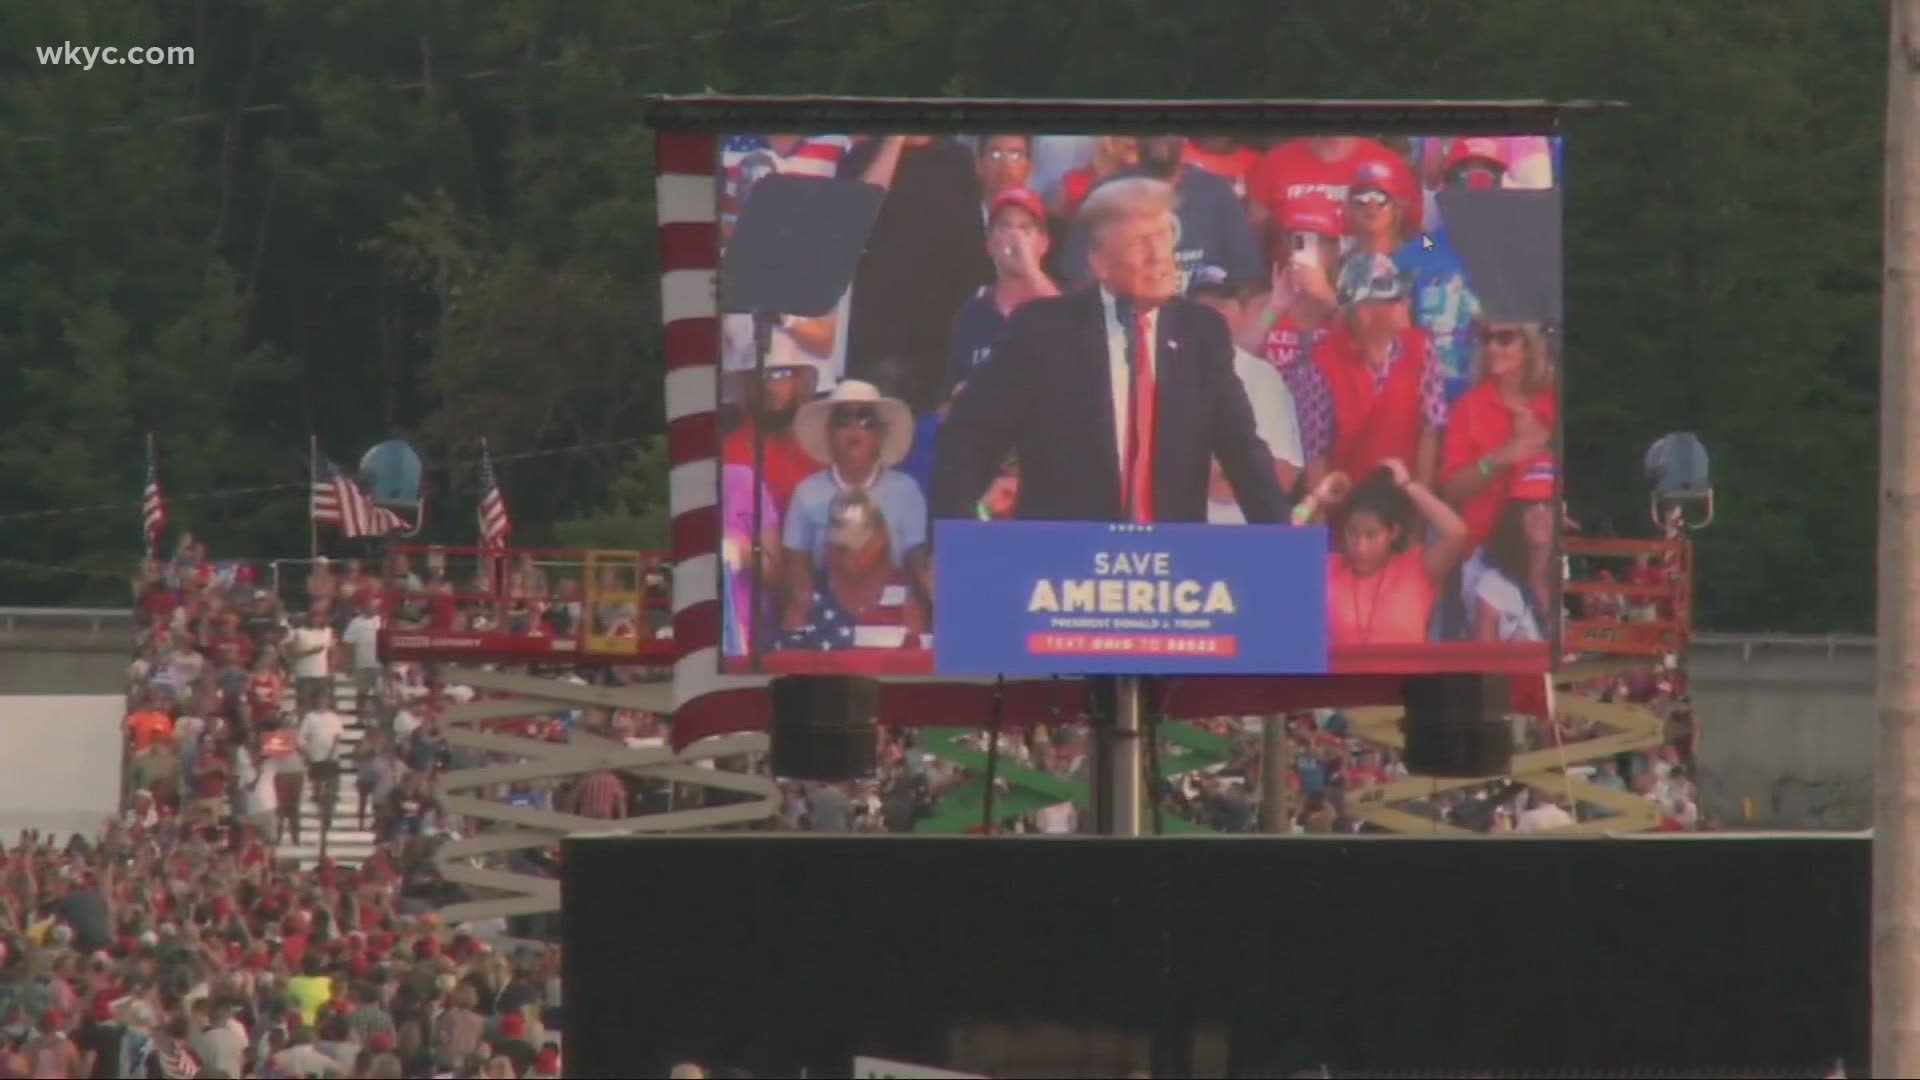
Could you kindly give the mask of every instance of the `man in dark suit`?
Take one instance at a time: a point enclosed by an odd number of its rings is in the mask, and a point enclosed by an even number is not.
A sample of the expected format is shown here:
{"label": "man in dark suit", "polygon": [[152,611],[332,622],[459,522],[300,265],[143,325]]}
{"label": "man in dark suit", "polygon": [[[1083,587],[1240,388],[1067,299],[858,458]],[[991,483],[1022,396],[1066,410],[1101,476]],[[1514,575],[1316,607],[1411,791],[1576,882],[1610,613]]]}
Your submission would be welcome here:
{"label": "man in dark suit", "polygon": [[1173,188],[1157,179],[1131,178],[1105,183],[1088,198],[1080,213],[1090,236],[1089,265],[1096,287],[1063,297],[1032,300],[1014,313],[1003,341],[957,396],[938,437],[933,475],[933,513],[940,518],[969,518],[1009,449],[1022,461],[1016,516],[1023,519],[1134,522],[1205,522],[1211,460],[1217,458],[1249,523],[1278,523],[1287,520],[1289,504],[1272,471],[1272,455],[1256,433],[1254,415],[1233,365],[1234,344],[1220,314],[1179,296]]}

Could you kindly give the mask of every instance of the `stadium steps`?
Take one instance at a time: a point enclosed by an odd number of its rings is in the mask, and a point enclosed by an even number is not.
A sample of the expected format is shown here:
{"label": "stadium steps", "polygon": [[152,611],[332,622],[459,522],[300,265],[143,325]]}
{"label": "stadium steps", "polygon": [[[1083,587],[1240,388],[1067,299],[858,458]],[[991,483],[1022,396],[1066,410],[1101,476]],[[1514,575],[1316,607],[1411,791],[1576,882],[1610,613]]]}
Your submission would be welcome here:
{"label": "stadium steps", "polygon": [[[368,730],[355,712],[354,686],[351,674],[335,674],[334,679],[334,706],[347,722],[338,754],[341,768],[333,816],[333,826],[327,837],[326,854],[335,864],[357,865],[368,859],[376,848],[375,834],[369,829],[358,828],[355,817],[357,794],[354,779],[353,754]],[[305,868],[312,868],[320,859],[320,815],[308,791],[303,791],[300,812],[301,841],[296,844],[282,841],[277,847],[276,856]],[[290,686],[283,697],[282,707],[292,713],[294,707],[293,692]],[[370,807],[368,820],[370,826],[372,817]]]}

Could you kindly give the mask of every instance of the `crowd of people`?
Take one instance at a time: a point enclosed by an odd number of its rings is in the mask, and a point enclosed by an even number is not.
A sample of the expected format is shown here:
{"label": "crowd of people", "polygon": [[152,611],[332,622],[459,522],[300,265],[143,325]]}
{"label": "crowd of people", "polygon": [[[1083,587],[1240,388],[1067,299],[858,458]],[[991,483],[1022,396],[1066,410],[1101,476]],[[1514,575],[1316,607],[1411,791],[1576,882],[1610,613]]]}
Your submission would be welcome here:
{"label": "crowd of people", "polygon": [[354,869],[323,862],[307,871],[274,859],[270,844],[250,830],[232,834],[186,815],[156,813],[138,807],[91,839],[26,836],[5,855],[7,883],[0,911],[0,1076],[70,1078],[385,1078],[428,1077],[550,1078],[563,1075],[558,1043],[549,1034],[556,1024],[558,951],[543,944],[516,945],[440,928],[405,865],[385,848]]}
{"label": "crowd of people", "polygon": [[[170,559],[143,563],[133,584],[137,653],[129,668],[124,812],[96,835],[59,839],[28,834],[0,859],[0,1077],[559,1077],[558,948],[549,942],[508,937],[499,922],[444,928],[433,913],[456,896],[433,870],[433,848],[467,826],[439,809],[431,781],[453,759],[437,720],[444,701],[465,696],[419,666],[380,664],[375,642],[386,594],[379,577],[358,563],[322,564],[293,584],[261,566],[211,561],[203,544],[187,536]],[[312,802],[324,829],[349,776],[359,821],[380,840],[358,865],[286,858],[281,846],[300,842],[304,802]],[[349,720],[368,729],[350,756],[344,743]],[[350,715],[335,710],[339,687],[356,699]]]}
{"label": "crowd of people", "polygon": [[[514,633],[570,633],[587,617],[610,627],[640,611],[584,612],[579,584],[528,562],[457,592],[444,565],[418,576],[402,556],[380,567],[319,561],[297,579],[241,562],[213,562],[202,543],[187,537],[170,560],[143,563],[133,587],[138,637],[128,679],[126,811],[100,834],[63,843],[30,835],[0,863],[8,879],[0,908],[0,1076],[558,1076],[556,946],[526,939],[528,925],[476,924],[450,936],[431,912],[463,895],[439,878],[432,861],[438,845],[480,827],[443,811],[433,789],[438,772],[506,760],[449,746],[441,712],[475,692],[446,684],[431,664],[382,663],[376,643],[384,619],[403,626],[499,627]],[[887,727],[877,775],[848,785],[782,782],[779,812],[760,827],[784,830],[910,832],[934,814],[942,797],[980,778],[936,752],[921,731]],[[1288,717],[1287,814],[1292,832],[1362,831],[1354,797],[1406,774],[1393,751],[1360,737],[1337,710]],[[1641,794],[1657,805],[1662,829],[1704,828],[1689,770],[1693,724],[1680,672],[1663,667],[1578,688],[1578,693],[1646,705],[1669,723],[1663,746],[1580,767],[1592,783]],[[1259,718],[1225,718],[1202,723],[1232,751],[1159,786],[1160,810],[1224,832],[1257,829],[1262,762]],[[612,819],[729,796],[608,771],[557,784],[512,784],[492,793],[504,802]],[[1401,805],[1446,823],[1482,832],[1545,830],[1606,811],[1498,783]],[[670,718],[641,711],[573,710],[492,722],[493,731],[561,742],[578,730],[642,746],[670,739]],[[1074,782],[1087,779],[1091,744],[1084,724],[1064,722],[1000,736],[1003,759]],[[342,804],[378,841],[359,866],[288,860],[275,849],[301,840],[303,799],[326,820]],[[1070,802],[1000,820],[999,832],[1073,833],[1089,825]],[[1562,721],[1523,724],[1522,749],[1577,742],[1589,734]],[[517,853],[502,864],[521,873],[556,874],[558,849]],[[363,735],[345,752],[349,723]]]}
{"label": "crowd of people", "polygon": [[[877,184],[885,193],[857,272],[836,306],[822,316],[722,316],[722,485],[725,655],[926,648],[931,624],[931,519],[1020,517],[1330,524],[1328,629],[1334,647],[1442,642],[1537,643],[1552,637],[1558,339],[1541,303],[1484,297],[1440,212],[1448,191],[1541,191],[1557,184],[1560,146],[1549,138],[1325,136],[1266,143],[1222,137],[981,135],[972,137],[743,135],[722,140],[722,257],[759,181],[774,175]],[[1097,439],[1174,424],[1116,393],[1115,425],[1053,382],[1052,357],[1076,346],[1072,297],[1123,293],[1122,271],[1168,275],[1177,296],[1217,312],[1252,422],[1233,442],[1242,414],[1195,417],[1186,435],[1214,455],[1196,459],[1193,491],[1171,481],[1171,454],[1148,441],[1121,446],[1121,503],[1099,481]],[[1172,234],[1133,237],[1148,248],[1166,242],[1166,266],[1125,264],[1108,233],[1158,213]],[[1187,324],[1159,330],[1168,348],[1212,346],[1211,330]],[[1126,464],[1142,453],[1154,461],[1153,477]]]}

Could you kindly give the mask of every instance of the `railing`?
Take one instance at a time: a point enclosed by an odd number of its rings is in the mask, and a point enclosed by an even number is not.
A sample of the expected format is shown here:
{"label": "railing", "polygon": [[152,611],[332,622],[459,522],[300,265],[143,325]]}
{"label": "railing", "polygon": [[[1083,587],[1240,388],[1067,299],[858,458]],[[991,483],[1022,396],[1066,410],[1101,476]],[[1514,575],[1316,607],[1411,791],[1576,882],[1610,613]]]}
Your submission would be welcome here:
{"label": "railing", "polygon": [[[382,632],[382,655],[388,659],[493,661],[539,663],[579,661],[670,664],[677,656],[670,643],[670,561],[662,554],[630,551],[509,549],[501,553],[466,547],[400,547],[393,554],[409,561],[423,555],[431,582],[416,587],[390,578],[383,582],[388,611],[407,616]],[[544,617],[558,607],[570,612],[561,629],[550,627]]]}
{"label": "railing", "polygon": [[1796,634],[1774,633],[1754,634],[1701,632],[1692,636],[1689,647],[1696,650],[1739,651],[1744,662],[1753,660],[1757,652],[1776,650],[1803,652],[1824,652],[1828,659],[1837,659],[1841,653],[1877,652],[1876,638],[1869,635],[1847,634]]}
{"label": "railing", "polygon": [[1656,583],[1634,583],[1623,580],[1599,580],[1584,573],[1577,577],[1570,572],[1562,588],[1570,607],[1578,601],[1583,610],[1567,618],[1564,647],[1570,652],[1652,656],[1677,654],[1692,637],[1692,549],[1685,540],[1644,540],[1606,539],[1566,536],[1562,547],[1570,562],[1578,558],[1591,574],[1602,561],[1645,560],[1659,569],[1661,580]]}
{"label": "railing", "polygon": [[0,643],[38,638],[57,637],[62,641],[81,640],[124,646],[130,653],[133,648],[133,613],[131,609],[79,608],[0,607]]}

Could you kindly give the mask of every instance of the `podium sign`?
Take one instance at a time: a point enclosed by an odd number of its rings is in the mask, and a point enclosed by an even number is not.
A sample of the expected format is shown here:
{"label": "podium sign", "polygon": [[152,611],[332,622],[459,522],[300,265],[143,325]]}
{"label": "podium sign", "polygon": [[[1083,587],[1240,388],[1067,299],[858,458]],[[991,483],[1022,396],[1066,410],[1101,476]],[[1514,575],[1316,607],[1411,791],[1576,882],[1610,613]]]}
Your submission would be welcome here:
{"label": "podium sign", "polygon": [[1327,538],[1324,529],[1263,526],[1228,528],[1183,524],[1145,526],[1072,522],[939,522],[933,665],[943,675],[1162,674],[1324,674],[1328,671]]}

